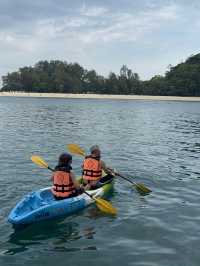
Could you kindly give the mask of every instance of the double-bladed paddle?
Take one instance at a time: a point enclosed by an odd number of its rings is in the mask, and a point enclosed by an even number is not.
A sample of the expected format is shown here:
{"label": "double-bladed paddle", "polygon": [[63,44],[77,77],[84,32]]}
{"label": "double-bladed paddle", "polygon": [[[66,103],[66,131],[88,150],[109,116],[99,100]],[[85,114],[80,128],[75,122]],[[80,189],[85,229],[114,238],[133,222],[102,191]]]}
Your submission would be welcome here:
{"label": "double-bladed paddle", "polygon": [[79,146],[76,144],[67,144],[67,149],[72,153],[77,155],[84,156],[86,155],[85,151]]}
{"label": "double-bladed paddle", "polygon": [[145,185],[141,183],[137,183],[133,182],[133,181],[117,172],[113,172],[116,173],[114,174],[124,179],[134,185],[138,191],[144,193],[149,193],[153,191],[151,190],[145,186]]}
{"label": "double-bladed paddle", "polygon": [[[141,183],[136,183],[129,179],[130,178],[125,177],[122,175],[116,172],[113,173],[118,176],[119,176],[124,179],[126,180],[135,186],[138,191],[144,193],[148,193],[153,192],[143,184]],[[71,153],[78,155],[85,156],[85,151],[80,147],[76,144],[69,144],[68,143],[67,148]]]}
{"label": "double-bladed paddle", "polygon": [[[97,198],[91,195],[87,192],[84,189],[83,193],[87,194],[88,196],[94,200],[97,206],[101,211],[109,214],[116,215],[117,213],[117,209],[112,206],[109,202],[101,198]],[[36,164],[43,168],[46,168],[52,171],[55,171],[50,167],[49,167],[47,163],[39,156],[35,155],[33,155],[32,157],[31,155],[31,160]]]}

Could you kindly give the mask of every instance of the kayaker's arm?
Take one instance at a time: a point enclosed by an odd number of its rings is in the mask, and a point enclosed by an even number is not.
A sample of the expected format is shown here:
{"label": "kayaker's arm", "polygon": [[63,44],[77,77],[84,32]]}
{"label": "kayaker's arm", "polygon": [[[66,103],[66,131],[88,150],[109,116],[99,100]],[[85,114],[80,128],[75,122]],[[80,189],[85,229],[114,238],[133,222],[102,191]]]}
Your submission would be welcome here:
{"label": "kayaker's arm", "polygon": [[101,160],[101,164],[102,168],[106,174],[108,174],[113,175],[114,171],[114,170],[109,167],[106,166],[105,162]]}

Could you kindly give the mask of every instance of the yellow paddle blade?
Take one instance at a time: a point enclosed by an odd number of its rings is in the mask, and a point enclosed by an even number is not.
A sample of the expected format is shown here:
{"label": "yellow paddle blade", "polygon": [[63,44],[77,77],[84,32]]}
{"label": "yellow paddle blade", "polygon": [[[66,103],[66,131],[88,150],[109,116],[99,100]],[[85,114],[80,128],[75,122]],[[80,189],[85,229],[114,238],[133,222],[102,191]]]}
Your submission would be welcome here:
{"label": "yellow paddle blade", "polygon": [[98,198],[94,198],[97,206],[102,212],[108,213],[114,215],[118,214],[117,213],[117,209],[112,206],[109,202],[101,198],[102,199]]}
{"label": "yellow paddle blade", "polygon": [[85,153],[83,149],[81,148],[76,144],[69,144],[68,143],[67,148],[69,151],[70,152],[74,154],[81,155],[81,156],[85,156]]}
{"label": "yellow paddle blade", "polygon": [[148,193],[153,192],[143,184],[142,183],[138,183],[136,184],[135,185],[137,189],[138,190],[144,193]]}
{"label": "yellow paddle blade", "polygon": [[31,155],[31,160],[36,164],[44,168],[48,168],[48,165],[40,156],[34,155],[32,157]]}

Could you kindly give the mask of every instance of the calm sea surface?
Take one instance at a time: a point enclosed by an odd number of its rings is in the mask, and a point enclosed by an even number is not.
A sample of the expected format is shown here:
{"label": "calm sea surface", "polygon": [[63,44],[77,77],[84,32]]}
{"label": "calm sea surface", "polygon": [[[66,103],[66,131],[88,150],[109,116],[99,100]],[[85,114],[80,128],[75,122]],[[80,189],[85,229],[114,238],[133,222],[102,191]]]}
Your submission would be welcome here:
{"label": "calm sea surface", "polygon": [[[80,99],[14,98],[0,97],[0,253],[0,266],[22,265],[37,266],[45,265],[52,266],[76,265],[119,266],[124,265],[147,266],[200,266],[200,114],[200,103],[186,102],[91,100]],[[154,191],[150,195],[142,196],[124,180],[117,178],[114,193],[110,199],[112,204],[118,208],[118,217],[111,217],[103,214],[94,206],[67,218],[43,223],[16,232],[7,221],[7,217],[10,211],[21,198],[27,193],[50,185],[50,173],[45,169],[39,168],[30,161],[31,154],[37,154],[43,157],[51,167],[55,166],[59,154],[65,151],[67,143],[77,143],[87,151],[91,145],[101,144],[103,158],[107,163],[128,177],[133,177],[135,182],[141,182]],[[73,167],[76,174],[80,174],[81,157],[73,156]]]}

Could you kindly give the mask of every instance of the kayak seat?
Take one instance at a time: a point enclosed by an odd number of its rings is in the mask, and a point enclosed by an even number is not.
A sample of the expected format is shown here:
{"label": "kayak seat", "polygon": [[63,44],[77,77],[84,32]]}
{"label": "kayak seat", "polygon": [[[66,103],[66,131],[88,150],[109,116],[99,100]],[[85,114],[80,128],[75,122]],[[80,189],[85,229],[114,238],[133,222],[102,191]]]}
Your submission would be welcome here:
{"label": "kayak seat", "polygon": [[40,191],[39,196],[41,200],[42,203],[43,201],[45,205],[46,204],[53,202],[51,201],[55,201],[55,199],[52,192],[51,193],[51,189],[48,189]]}

